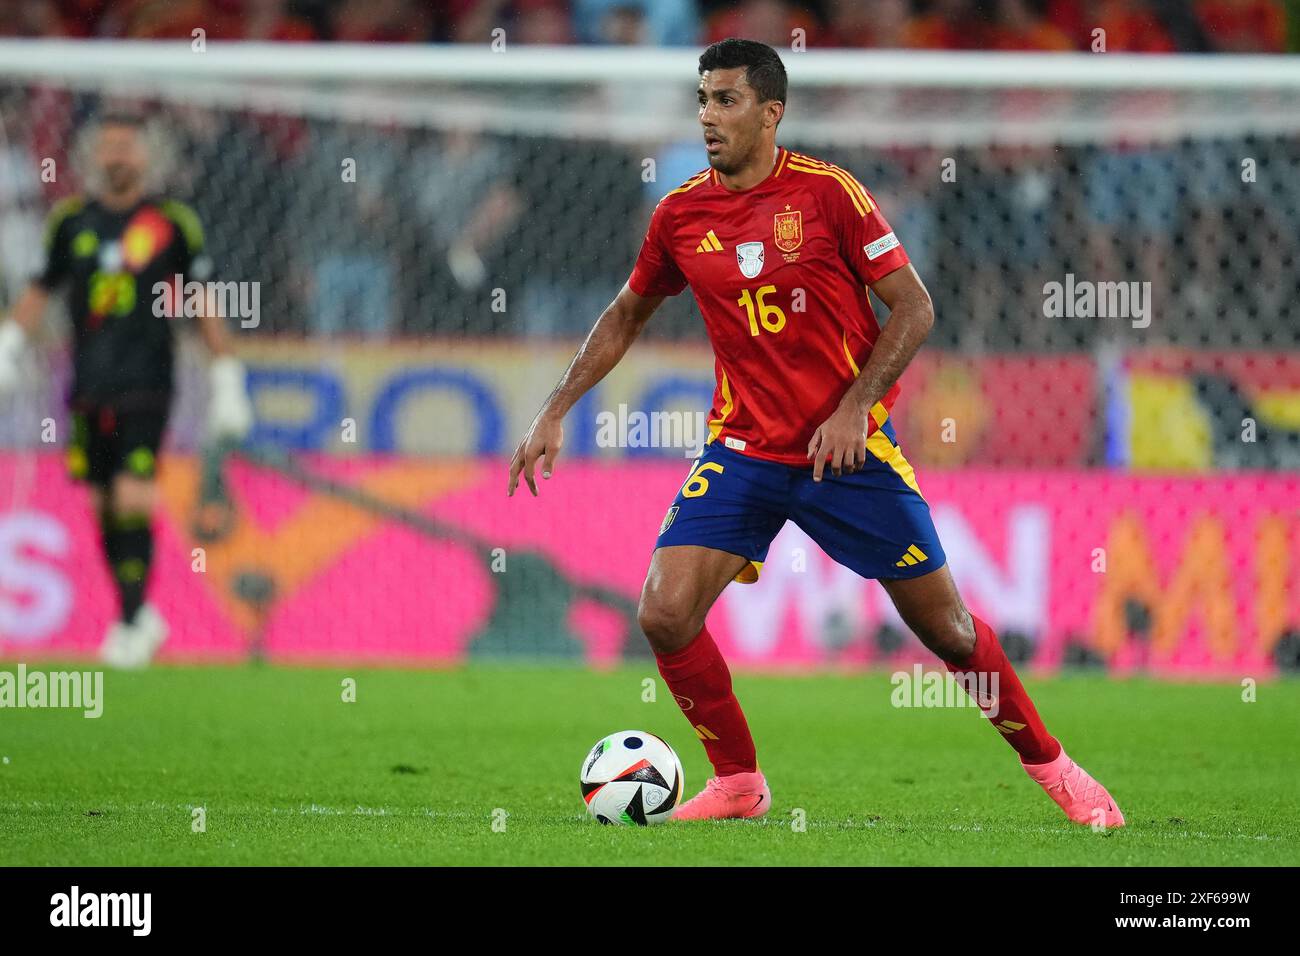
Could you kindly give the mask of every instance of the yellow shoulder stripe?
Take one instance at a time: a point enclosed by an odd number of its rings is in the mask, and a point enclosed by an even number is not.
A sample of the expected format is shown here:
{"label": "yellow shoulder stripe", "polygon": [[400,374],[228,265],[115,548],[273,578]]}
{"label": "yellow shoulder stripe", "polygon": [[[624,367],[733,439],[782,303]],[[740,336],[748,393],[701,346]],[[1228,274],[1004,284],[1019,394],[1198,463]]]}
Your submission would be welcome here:
{"label": "yellow shoulder stripe", "polygon": [[849,196],[860,216],[866,216],[870,210],[863,203],[856,192],[834,171],[807,167],[794,161],[789,164],[789,169],[801,172],[832,177],[839,182]]}
{"label": "yellow shoulder stripe", "polygon": [[796,158],[805,165],[833,171],[839,174],[845,182],[847,187],[854,189],[869,210],[873,208],[869,195],[862,184],[849,172],[843,168],[821,160],[801,154]]}
{"label": "yellow shoulder stripe", "polygon": [[709,178],[711,174],[711,169],[702,172],[693,177],[681,186],[671,191],[666,195],[674,195],[679,193],[683,193],[697,186]]}
{"label": "yellow shoulder stripe", "polygon": [[848,172],[839,168],[800,156],[794,156],[790,162],[788,168],[808,173],[830,176],[840,183],[849,195],[860,215],[866,216],[874,207],[863,186]]}
{"label": "yellow shoulder stripe", "polygon": [[65,220],[78,213],[85,207],[84,197],[77,195],[60,200],[52,209],[47,219],[44,237],[44,246],[49,249],[60,226]]}
{"label": "yellow shoulder stripe", "polygon": [[173,200],[164,200],[160,205],[162,212],[180,228],[191,253],[197,254],[204,248],[204,234],[198,217],[191,207],[181,202]]}

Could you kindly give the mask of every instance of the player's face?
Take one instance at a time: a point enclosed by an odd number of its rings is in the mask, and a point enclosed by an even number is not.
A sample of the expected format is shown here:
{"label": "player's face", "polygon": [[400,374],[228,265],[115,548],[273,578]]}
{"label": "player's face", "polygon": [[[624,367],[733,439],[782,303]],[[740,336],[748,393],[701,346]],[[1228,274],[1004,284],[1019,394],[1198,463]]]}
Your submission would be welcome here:
{"label": "player's face", "polygon": [[711,167],[724,174],[732,174],[742,169],[761,146],[767,110],[752,87],[745,81],[745,68],[710,70],[701,75],[698,89],[699,115]]}
{"label": "player's face", "polygon": [[137,129],[129,126],[107,125],[99,132],[95,152],[95,165],[103,176],[109,192],[117,194],[128,192],[140,185],[147,167],[147,156],[142,137]]}

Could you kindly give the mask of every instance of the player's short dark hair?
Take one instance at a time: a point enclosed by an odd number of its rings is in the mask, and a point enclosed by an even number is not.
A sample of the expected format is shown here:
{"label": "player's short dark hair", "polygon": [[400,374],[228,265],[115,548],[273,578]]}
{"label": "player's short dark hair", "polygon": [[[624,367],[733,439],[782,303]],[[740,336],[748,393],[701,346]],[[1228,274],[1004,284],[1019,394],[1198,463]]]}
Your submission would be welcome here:
{"label": "player's short dark hair", "polygon": [[699,58],[698,73],[720,69],[745,68],[747,82],[755,91],[761,102],[773,100],[786,104],[788,82],[785,68],[777,52],[771,47],[761,42],[733,37],[716,42],[707,48]]}

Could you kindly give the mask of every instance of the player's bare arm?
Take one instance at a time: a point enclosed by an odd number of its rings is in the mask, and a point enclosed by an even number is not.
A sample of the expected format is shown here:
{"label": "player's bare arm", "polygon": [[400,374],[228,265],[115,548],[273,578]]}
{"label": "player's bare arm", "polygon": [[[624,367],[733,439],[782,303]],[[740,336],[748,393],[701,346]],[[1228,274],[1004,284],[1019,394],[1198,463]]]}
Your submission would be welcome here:
{"label": "player's bare arm", "polygon": [[34,334],[38,329],[49,300],[49,292],[36,283],[30,283],[23,294],[15,304],[11,316],[12,320],[28,335]]}
{"label": "player's bare arm", "polygon": [[224,325],[225,320],[219,315],[212,302],[208,302],[203,314],[197,318],[196,324],[201,338],[210,355],[214,359],[231,353],[228,332]]}
{"label": "player's bare arm", "polygon": [[534,469],[539,457],[543,462],[542,477],[549,478],[563,442],[563,418],[576,402],[616,366],[663,300],[664,296],[644,297],[636,294],[625,284],[616,297],[600,316],[553,391],[543,404],[524,438],[517,448],[511,461],[508,496],[513,496],[521,474],[533,495],[537,495]]}
{"label": "player's bare arm", "polygon": [[889,320],[884,326],[861,373],[847,391],[835,412],[817,428],[810,440],[808,454],[814,461],[813,480],[820,481],[828,460],[833,475],[852,474],[866,463],[866,443],[870,410],[899,378],[928,335],[935,318],[930,295],[914,269],[909,263],[871,285],[872,290],[890,310]]}

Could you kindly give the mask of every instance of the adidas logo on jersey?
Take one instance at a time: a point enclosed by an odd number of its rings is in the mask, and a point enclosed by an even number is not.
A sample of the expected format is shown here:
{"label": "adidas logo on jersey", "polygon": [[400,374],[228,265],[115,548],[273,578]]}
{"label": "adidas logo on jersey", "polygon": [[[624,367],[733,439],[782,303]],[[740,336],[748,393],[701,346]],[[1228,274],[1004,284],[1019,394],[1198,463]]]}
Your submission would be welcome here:
{"label": "adidas logo on jersey", "polygon": [[722,251],[723,247],[721,243],[716,236],[713,230],[710,230],[703,241],[697,247],[695,251],[698,253]]}
{"label": "adidas logo on jersey", "polygon": [[915,544],[911,544],[900,560],[896,562],[896,567],[902,567],[913,566],[928,560],[928,556],[919,548]]}

